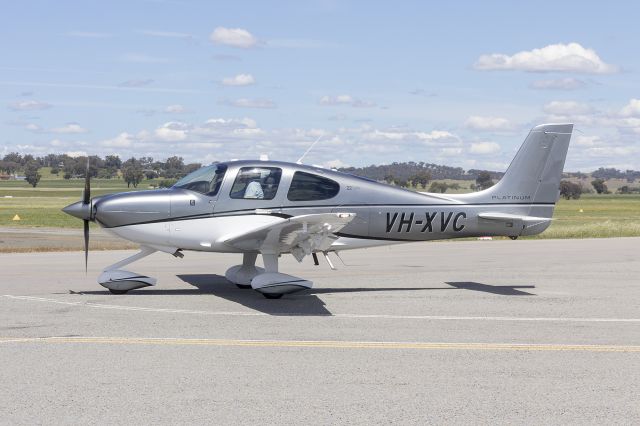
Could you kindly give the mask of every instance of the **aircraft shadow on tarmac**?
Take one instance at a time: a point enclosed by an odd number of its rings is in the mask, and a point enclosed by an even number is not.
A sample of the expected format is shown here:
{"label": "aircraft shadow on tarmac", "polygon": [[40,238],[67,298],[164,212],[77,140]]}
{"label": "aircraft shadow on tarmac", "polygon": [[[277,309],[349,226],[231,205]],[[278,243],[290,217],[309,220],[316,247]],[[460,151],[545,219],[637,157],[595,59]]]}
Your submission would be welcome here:
{"label": "aircraft shadow on tarmac", "polygon": [[[333,314],[326,308],[324,301],[317,295],[340,293],[352,293],[408,291],[443,290],[454,290],[459,289],[477,291],[506,296],[528,296],[535,295],[518,289],[536,288],[532,285],[520,285],[496,286],[474,282],[445,282],[452,287],[396,287],[318,288],[288,295],[276,301],[266,299],[257,292],[250,290],[243,290],[230,283],[224,276],[213,274],[182,274],[177,277],[194,288],[166,289],[154,287],[129,292],[129,295],[186,295],[211,294],[245,306],[253,310],[276,316],[329,316]],[[81,294],[109,294],[105,291],[86,291]]]}
{"label": "aircraft shadow on tarmac", "polygon": [[517,289],[531,289],[536,287],[532,285],[514,285],[496,286],[474,282],[447,282],[445,283],[455,288],[490,293],[499,295],[514,296],[535,296],[535,294]]}
{"label": "aircraft shadow on tarmac", "polygon": [[[257,292],[250,290],[242,290],[227,281],[223,276],[212,274],[183,274],[176,277],[197,288],[197,292],[212,294],[243,305],[251,309],[277,316],[328,316],[333,315],[326,308],[324,301],[317,296],[323,294],[361,292],[394,291],[450,290],[446,288],[418,288],[414,287],[406,288],[393,287],[389,288],[324,288],[312,289],[298,293],[294,293],[276,301],[266,299]],[[180,294],[181,290],[166,290],[171,294]],[[195,290],[185,290],[190,293]]]}

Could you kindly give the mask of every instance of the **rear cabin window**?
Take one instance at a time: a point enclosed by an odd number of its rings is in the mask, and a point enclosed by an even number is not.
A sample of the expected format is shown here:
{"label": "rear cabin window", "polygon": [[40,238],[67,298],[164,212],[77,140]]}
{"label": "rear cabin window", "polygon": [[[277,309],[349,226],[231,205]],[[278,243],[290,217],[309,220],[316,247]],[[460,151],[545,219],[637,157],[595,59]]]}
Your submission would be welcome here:
{"label": "rear cabin window", "polygon": [[338,183],[330,179],[309,173],[299,171],[294,174],[287,196],[288,200],[293,201],[313,201],[330,199],[334,197],[338,194],[340,187]]}
{"label": "rear cabin window", "polygon": [[274,198],[276,194],[280,180],[282,172],[281,168],[261,167],[243,167],[239,171],[231,190],[230,197],[234,199],[257,199],[270,200]]}

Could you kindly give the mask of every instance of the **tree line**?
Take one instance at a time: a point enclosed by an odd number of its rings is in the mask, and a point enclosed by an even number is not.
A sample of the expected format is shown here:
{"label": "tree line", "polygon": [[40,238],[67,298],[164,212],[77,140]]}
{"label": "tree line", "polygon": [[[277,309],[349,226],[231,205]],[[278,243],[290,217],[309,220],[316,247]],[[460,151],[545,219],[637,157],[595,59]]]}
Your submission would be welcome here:
{"label": "tree line", "polygon": [[23,173],[28,183],[36,187],[41,177],[39,169],[43,167],[50,167],[52,175],[62,175],[63,179],[81,178],[85,176],[87,167],[87,160],[89,160],[89,175],[94,178],[107,179],[122,177],[128,185],[136,187],[144,179],[164,178],[170,181],[174,181],[201,167],[200,163],[185,163],[182,157],[172,156],[163,161],[156,161],[151,157],[146,156],[138,158],[132,157],[123,161],[118,155],[108,155],[104,157],[96,156],[82,156],[74,157],[64,154],[51,154],[41,157],[35,157],[29,154],[23,155],[13,152],[4,156],[0,162],[0,174],[15,175],[19,173]]}
{"label": "tree line", "polygon": [[[583,193],[612,194],[608,187],[604,178],[596,178],[590,182],[591,188],[587,186],[586,187],[579,183],[572,182],[568,180],[562,180],[560,184],[560,195],[566,199],[579,199]],[[629,194],[640,193],[640,188],[627,185],[623,185],[617,189],[617,194]],[[635,179],[628,181],[631,183],[635,181]]]}
{"label": "tree line", "polygon": [[504,173],[477,169],[471,169],[466,171],[462,168],[422,162],[411,162],[394,162],[390,164],[382,165],[372,165],[361,167],[348,167],[337,169],[340,171],[360,176],[379,181],[385,180],[403,183],[412,181],[417,176],[428,174],[431,180],[441,180],[445,179],[458,180],[476,180],[481,172],[489,173],[492,180],[499,180]]}

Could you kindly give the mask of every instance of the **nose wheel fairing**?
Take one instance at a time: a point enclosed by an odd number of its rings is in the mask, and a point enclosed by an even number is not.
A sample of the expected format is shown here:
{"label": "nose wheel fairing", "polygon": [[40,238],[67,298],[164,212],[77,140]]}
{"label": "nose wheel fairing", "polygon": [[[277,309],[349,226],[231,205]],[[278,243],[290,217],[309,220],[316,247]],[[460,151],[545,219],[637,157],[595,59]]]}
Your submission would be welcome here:
{"label": "nose wheel fairing", "polygon": [[265,272],[255,277],[251,282],[251,287],[255,290],[265,295],[280,295],[293,293],[311,288],[313,284],[311,281],[290,275],[276,272]]}
{"label": "nose wheel fairing", "polygon": [[138,274],[137,273],[124,270],[115,270],[109,270],[102,273],[98,278],[98,283],[102,286],[110,290],[113,290],[117,292],[124,292],[145,287],[156,285],[156,279],[154,278]]}
{"label": "nose wheel fairing", "polygon": [[156,286],[157,279],[133,272],[119,269],[118,268],[122,267],[156,252],[157,250],[146,246],[142,246],[140,252],[133,255],[105,268],[97,280],[100,285],[108,289],[113,293],[118,294],[126,293],[127,291],[150,286]]}

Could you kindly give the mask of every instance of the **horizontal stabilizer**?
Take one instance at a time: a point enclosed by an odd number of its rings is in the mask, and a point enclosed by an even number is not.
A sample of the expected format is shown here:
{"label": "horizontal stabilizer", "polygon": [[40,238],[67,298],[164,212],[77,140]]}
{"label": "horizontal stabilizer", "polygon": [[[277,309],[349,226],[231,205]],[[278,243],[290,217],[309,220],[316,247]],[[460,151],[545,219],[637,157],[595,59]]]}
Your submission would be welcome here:
{"label": "horizontal stabilizer", "polygon": [[514,226],[519,227],[526,228],[537,225],[550,223],[553,219],[549,218],[531,216],[519,215],[505,213],[498,213],[500,212],[492,213],[479,213],[478,216],[481,219],[492,221],[522,225],[523,226]]}

